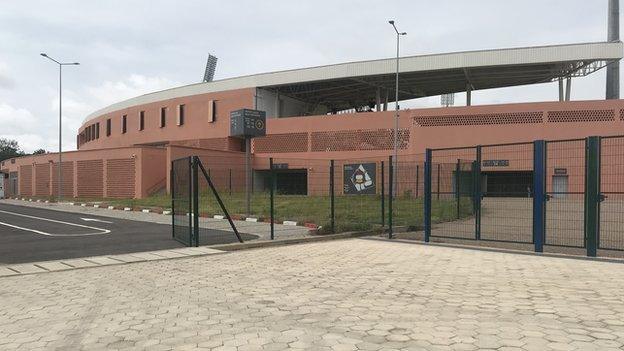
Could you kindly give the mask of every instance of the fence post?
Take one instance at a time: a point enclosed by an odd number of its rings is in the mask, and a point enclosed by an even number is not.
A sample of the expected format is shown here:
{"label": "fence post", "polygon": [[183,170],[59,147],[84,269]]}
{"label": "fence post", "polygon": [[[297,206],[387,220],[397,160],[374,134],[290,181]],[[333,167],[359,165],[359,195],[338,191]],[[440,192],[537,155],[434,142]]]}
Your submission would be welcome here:
{"label": "fence post", "polygon": [[383,160],[381,162],[381,223],[383,229],[385,226],[385,164]]}
{"label": "fence post", "polygon": [[172,232],[172,238],[175,238],[175,194],[174,183],[175,185],[174,178],[174,163],[172,160],[171,164],[170,175],[170,184],[171,206],[171,210]]}
{"label": "fence post", "polygon": [[329,184],[330,198],[330,225],[332,233],[335,233],[335,206],[334,183],[334,160],[330,160],[330,180]]}
{"label": "fence post", "polygon": [[275,222],[274,213],[274,194],[275,188],[275,174],[273,164],[273,160],[272,156],[269,160],[270,166],[270,236],[271,240],[274,240],[274,220]]}
{"label": "fence post", "polygon": [[456,207],[456,211],[457,219],[461,218],[460,217],[460,169],[461,165],[460,164],[461,160],[459,159],[458,159],[456,164],[455,177],[455,187]]}
{"label": "fence post", "polygon": [[431,234],[431,221],[432,203],[431,205],[432,197],[432,184],[431,180],[432,172],[432,149],[426,149],[424,169],[424,241],[429,243]]}
{"label": "fence post", "polygon": [[440,164],[438,164],[437,167],[437,200],[441,199],[440,198]]}
{"label": "fence post", "polygon": [[534,141],[533,184],[533,237],[535,252],[543,252],[544,241],[545,237],[545,225],[546,203],[546,143],[543,139]]}
{"label": "fence post", "polygon": [[482,201],[481,178],[482,150],[482,148],[480,145],[476,147],[476,160],[474,166],[474,176],[473,191],[474,195],[475,229],[475,240],[481,240],[481,213]]}
{"label": "fence post", "polygon": [[585,229],[587,252],[587,256],[593,257],[597,257],[597,251],[599,234],[598,230],[599,226],[600,188],[600,137],[593,136],[586,139],[586,156],[585,187]]}
{"label": "fence post", "polygon": [[[199,246],[199,187],[198,164],[199,158],[195,155],[192,160],[192,180],[193,184],[192,187],[193,191],[192,195],[193,211],[193,238],[195,246]],[[194,246],[192,240],[190,246]]]}
{"label": "fence post", "polygon": [[419,196],[419,166],[417,163],[416,168],[416,178],[415,195],[416,200]]}
{"label": "fence post", "polygon": [[230,197],[232,194],[232,170],[230,167],[229,172],[229,179],[228,183],[229,193]]}
{"label": "fence post", "polygon": [[193,164],[193,158],[194,157],[190,156],[187,158],[188,162],[188,211],[189,223],[188,227],[189,231],[188,245],[192,247],[193,227],[193,183],[193,178],[192,174]]}
{"label": "fence post", "polygon": [[394,171],[393,156],[389,156],[389,163],[388,161],[389,169],[389,190],[388,213],[388,218],[389,230],[388,235],[389,239],[393,239],[393,208],[394,186]]}

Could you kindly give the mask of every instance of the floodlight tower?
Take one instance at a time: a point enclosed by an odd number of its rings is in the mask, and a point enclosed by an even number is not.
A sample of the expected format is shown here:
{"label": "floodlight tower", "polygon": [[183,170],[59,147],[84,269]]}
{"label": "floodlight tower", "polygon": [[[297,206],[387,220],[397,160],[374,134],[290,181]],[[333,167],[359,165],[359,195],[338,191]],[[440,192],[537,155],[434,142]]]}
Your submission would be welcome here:
{"label": "floodlight tower", "polygon": [[203,82],[209,82],[213,81],[214,76],[218,59],[218,58],[210,54],[207,60],[206,66],[204,74]]}
{"label": "floodlight tower", "polygon": [[[620,99],[620,94],[619,90],[620,86],[620,65],[619,61],[614,61],[607,68],[606,91],[606,99]],[[619,29],[619,0],[609,0],[608,13],[608,42],[616,42],[620,40]]]}

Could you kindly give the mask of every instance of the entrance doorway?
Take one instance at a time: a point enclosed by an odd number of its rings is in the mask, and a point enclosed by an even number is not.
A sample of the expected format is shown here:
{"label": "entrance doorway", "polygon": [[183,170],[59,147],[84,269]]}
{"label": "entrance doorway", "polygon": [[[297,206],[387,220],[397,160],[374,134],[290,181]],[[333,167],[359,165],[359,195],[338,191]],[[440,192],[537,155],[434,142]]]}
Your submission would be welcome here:
{"label": "entrance doorway", "polygon": [[553,198],[565,198],[568,191],[568,176],[566,175],[553,175],[552,182],[552,188],[553,192],[552,195]]}

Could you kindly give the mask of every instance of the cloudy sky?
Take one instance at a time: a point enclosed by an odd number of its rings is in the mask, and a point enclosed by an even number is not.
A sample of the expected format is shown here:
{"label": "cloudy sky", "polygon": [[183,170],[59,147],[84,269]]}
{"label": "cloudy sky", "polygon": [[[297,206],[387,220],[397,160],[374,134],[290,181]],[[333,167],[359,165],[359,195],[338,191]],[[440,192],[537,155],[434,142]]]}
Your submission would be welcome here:
{"label": "cloudy sky", "polygon": [[[63,119],[63,150],[75,150],[75,134],[85,116],[97,109],[118,101],[148,92],[201,81],[208,51],[219,57],[216,79],[270,71],[361,60],[393,57],[395,48],[394,33],[387,20],[394,17],[400,30],[409,32],[402,42],[402,55],[415,55],[480,49],[602,41],[606,40],[607,0],[529,0],[517,1],[483,0],[328,1],[324,0],[295,1],[125,0],[92,1],[76,0],[35,1],[27,0],[0,0],[0,136],[18,140],[27,152],[41,147],[51,151],[58,149],[58,68],[38,54],[42,51],[62,61],[79,61],[82,65],[67,67],[64,72]],[[558,97],[558,89],[554,84],[473,92],[473,104],[552,100]],[[604,70],[591,76],[573,81],[572,100],[604,98]],[[410,106],[439,106],[439,98],[427,98],[412,102]],[[458,94],[455,104],[461,104],[466,99]]]}

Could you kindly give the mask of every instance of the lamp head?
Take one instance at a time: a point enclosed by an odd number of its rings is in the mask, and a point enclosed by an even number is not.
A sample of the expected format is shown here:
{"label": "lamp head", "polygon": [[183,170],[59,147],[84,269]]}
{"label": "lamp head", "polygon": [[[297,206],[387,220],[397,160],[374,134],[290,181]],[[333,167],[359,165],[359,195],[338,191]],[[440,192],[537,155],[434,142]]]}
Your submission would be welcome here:
{"label": "lamp head", "polygon": [[394,20],[390,20],[389,23],[389,24],[394,25],[395,21]]}
{"label": "lamp head", "polygon": [[48,57],[46,53],[40,53],[40,55],[44,57]]}

